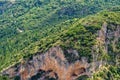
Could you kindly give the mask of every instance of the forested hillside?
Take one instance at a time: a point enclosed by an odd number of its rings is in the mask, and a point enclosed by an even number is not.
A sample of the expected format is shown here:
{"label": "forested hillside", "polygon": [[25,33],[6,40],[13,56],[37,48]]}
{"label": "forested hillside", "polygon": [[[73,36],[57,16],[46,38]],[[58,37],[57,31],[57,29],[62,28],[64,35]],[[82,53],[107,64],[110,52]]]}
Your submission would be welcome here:
{"label": "forested hillside", "polygon": [[[66,60],[71,64],[77,61],[77,60],[81,60],[82,57],[86,57],[88,61],[88,63],[99,61],[103,62],[102,61],[106,63],[106,65],[97,70],[93,70],[93,72],[92,72],[94,80],[119,80],[120,78],[120,66],[119,68],[120,62],[119,64],[120,60],[119,58],[120,54],[120,1],[118,0],[64,0],[17,0],[13,2],[5,1],[0,1],[0,66],[1,64],[0,69],[1,72],[12,66],[16,64],[20,64],[20,62],[24,60],[28,61],[32,56],[38,53],[43,53],[50,49],[49,48],[58,46],[63,50]],[[68,54],[68,50],[75,50],[79,53],[77,58],[74,54]],[[8,78],[2,76],[1,79],[5,80],[5,78],[7,79]],[[82,77],[79,77],[78,80],[81,80]]]}

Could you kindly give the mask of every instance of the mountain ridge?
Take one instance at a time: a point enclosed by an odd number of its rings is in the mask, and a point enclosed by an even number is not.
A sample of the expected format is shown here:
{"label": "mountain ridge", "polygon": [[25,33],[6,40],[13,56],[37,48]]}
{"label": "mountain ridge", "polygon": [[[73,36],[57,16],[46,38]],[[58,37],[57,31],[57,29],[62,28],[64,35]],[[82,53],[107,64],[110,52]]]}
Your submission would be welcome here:
{"label": "mountain ridge", "polygon": [[[85,31],[85,32],[88,31],[93,32],[89,34],[92,34],[93,37],[94,38],[95,38],[95,34],[94,36],[93,34],[97,33],[99,36],[99,37],[98,39],[96,35],[96,38],[98,42],[100,39],[100,43],[96,45],[99,47],[93,47],[96,48],[92,50],[96,50],[100,49],[100,47],[99,49],[100,45],[104,45],[106,34],[107,30],[106,32],[107,29],[106,28],[108,27],[108,23],[111,24],[114,22],[110,22],[112,21],[112,17],[111,18],[109,21],[109,17],[107,16],[113,16],[113,18],[114,21],[114,17],[118,16],[120,13],[118,12],[114,12],[104,11],[102,12],[101,12],[95,15],[88,17],[78,20],[78,22],[73,23],[73,25],[68,29],[64,31],[63,31],[61,35],[59,34],[57,35],[59,35],[61,39],[66,39],[61,36],[68,37],[68,33],[70,37],[71,35],[70,39],[73,35],[73,37],[76,35],[81,33],[85,35],[84,32]],[[58,41],[54,41],[58,43],[54,43],[56,44],[53,43],[54,46],[57,45],[61,45],[64,52],[65,49],[65,53],[68,53],[66,54],[65,55],[66,59],[71,63],[72,62],[73,64],[75,60],[76,62],[77,58],[78,60],[81,58],[74,57],[76,56],[74,55],[69,55],[68,52],[66,52],[67,48],[69,51],[69,47],[71,51],[72,47],[70,43],[69,45],[68,42],[66,45],[66,42],[61,42],[61,40],[58,44],[59,39],[60,40],[58,37]],[[93,52],[88,54],[88,51],[86,55],[85,53],[86,53],[85,51],[83,54],[80,52],[79,56],[85,56],[87,58],[88,55],[88,58],[89,59],[89,58],[92,59],[90,58],[90,54],[91,56],[96,56],[94,57],[93,57],[93,61],[94,59],[97,60],[98,58],[98,61],[100,56],[101,57],[103,60],[104,58],[105,57],[102,58],[103,57],[101,56],[106,56],[106,60],[109,59],[110,54],[109,56],[109,54],[103,55],[105,54],[101,52],[96,51],[98,52],[94,53]],[[105,64],[104,60],[103,61],[103,62],[100,63],[101,64],[97,63],[96,65],[103,66],[103,64],[104,61],[104,64]],[[85,45],[83,41],[83,44],[82,45],[90,46],[89,45],[93,46],[93,43],[91,44],[86,45],[86,42]],[[104,51],[104,46],[101,47],[103,47],[102,49],[104,53],[106,51],[106,48]],[[91,19],[97,19],[98,17],[99,21],[93,20]],[[120,22],[119,21],[114,24],[118,24],[119,26]],[[46,42],[47,39],[51,39],[50,38],[51,37],[46,38],[46,40],[43,40]],[[77,47],[78,46],[74,47],[73,45],[73,49],[75,49],[76,48],[77,51]],[[117,19],[119,20],[119,17],[116,18]],[[85,28],[89,30],[83,30],[85,29]],[[68,39],[70,38],[66,38],[70,41],[72,41]],[[97,30],[100,30],[98,33]],[[72,56],[74,56],[73,58],[71,59]],[[56,39],[52,36],[54,39],[54,40]],[[86,48],[87,50],[90,48]],[[79,52],[76,54],[78,55]],[[112,15],[115,14],[117,15],[113,15],[115,16]],[[94,24],[91,23],[95,22],[94,23]],[[114,34],[111,35],[114,36]],[[56,34],[55,38],[57,36]],[[77,39],[80,40],[80,38]],[[91,41],[87,42],[90,43],[90,42]],[[43,48],[43,47],[44,46],[40,47]],[[98,56],[96,55],[99,55],[99,58]],[[93,31],[95,30],[96,32]],[[67,40],[62,40],[65,41]],[[79,44],[78,47],[80,46]],[[88,61],[89,63],[89,60],[88,59]],[[117,21],[116,19],[115,21]],[[89,20],[89,24],[88,22]],[[96,24],[97,22],[97,26]],[[98,24],[99,22],[99,26]],[[117,30],[119,30],[118,28]],[[62,45],[60,44],[62,43]],[[76,44],[75,42],[74,44]],[[79,47],[78,49],[79,51]],[[91,47],[90,49],[92,49]],[[91,63],[91,61],[90,59],[90,61]],[[94,68],[93,66],[92,68]],[[102,16],[99,16],[100,15]],[[75,30],[77,31],[74,31]],[[77,43],[77,40],[76,41]]]}
{"label": "mountain ridge", "polygon": [[[93,0],[82,0],[80,3],[75,0],[75,1],[69,0],[71,1],[52,0],[46,1],[48,0],[36,0],[32,1],[32,0],[27,1],[21,0],[23,1],[17,1],[14,3],[9,7],[4,9],[5,5],[12,4],[9,2],[5,2],[3,5],[1,0],[0,3],[4,6],[0,6],[0,12],[2,7],[2,9],[3,13],[0,13],[0,25],[0,50],[0,71],[2,71],[11,65],[22,62],[20,61],[23,60],[28,60],[28,58],[34,56],[34,54],[47,51],[50,48],[59,45],[64,52],[65,57],[68,61],[69,63],[73,63],[77,60],[82,60],[80,59],[84,56],[88,59],[88,63],[92,62],[93,60],[93,56],[98,59],[101,60],[109,62],[113,61],[113,62],[114,68],[109,63],[111,69],[117,69],[115,67],[118,66],[119,64],[119,37],[115,37],[120,35],[119,34],[119,26],[120,22],[119,20],[120,10],[119,6],[120,4],[118,0],[113,1],[111,0],[99,0],[101,1]],[[69,54],[67,53],[72,50],[76,50],[79,54]],[[94,51],[93,46],[94,44],[98,45],[94,47],[94,49],[99,51]],[[79,55],[79,57],[75,57],[75,55]],[[118,64],[116,66],[114,64]],[[101,38],[96,38],[99,37]],[[118,57],[115,56],[117,55]],[[95,74],[98,75],[100,74]]]}

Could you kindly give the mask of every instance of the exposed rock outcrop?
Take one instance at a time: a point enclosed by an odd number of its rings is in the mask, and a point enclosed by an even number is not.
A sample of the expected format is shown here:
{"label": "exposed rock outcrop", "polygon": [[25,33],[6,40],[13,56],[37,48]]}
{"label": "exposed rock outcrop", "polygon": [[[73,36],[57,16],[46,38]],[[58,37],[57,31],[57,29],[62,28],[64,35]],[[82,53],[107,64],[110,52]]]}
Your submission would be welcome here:
{"label": "exposed rock outcrop", "polygon": [[[53,78],[56,80],[74,80],[79,77],[83,75],[92,76],[96,70],[97,71],[101,66],[108,64],[110,63],[107,60],[107,59],[106,55],[110,56],[115,54],[114,51],[116,51],[118,50],[115,45],[117,45],[116,44],[120,38],[120,25],[115,25],[109,24],[105,22],[104,22],[101,29],[97,32],[98,36],[96,40],[96,45],[93,46],[92,54],[93,60],[91,63],[87,63],[87,61],[85,57],[82,57],[81,60],[78,60],[72,63],[69,62],[66,58],[61,48],[59,47],[54,47],[50,48],[47,52],[43,53],[38,53],[30,58],[28,61],[24,61],[20,64],[12,67],[6,70],[1,74],[6,75],[7,75],[11,78],[16,77],[18,78],[19,75],[20,80],[48,80]],[[79,52],[78,54],[77,50],[69,49],[67,50],[68,54],[69,54],[76,57],[76,58],[79,57]],[[111,45],[113,46],[113,53],[109,48],[110,44]],[[118,61],[119,56],[116,56],[116,57]],[[119,65],[119,62],[116,64]],[[117,55],[119,55],[118,53]]]}
{"label": "exposed rock outcrop", "polygon": [[50,48],[46,53],[38,54],[32,57],[32,59],[24,63],[22,63],[19,65],[12,67],[2,73],[6,75],[7,75],[12,78],[12,77],[19,76],[20,76],[21,80],[46,80],[46,78],[54,78],[58,80],[73,80],[78,77],[82,75],[88,75],[87,70],[86,70],[89,65],[84,60],[82,61],[76,61],[75,63],[69,64],[64,56],[64,55],[60,47],[52,47],[54,48]]}
{"label": "exposed rock outcrop", "polygon": [[[110,63],[114,64],[113,63],[111,60],[109,61],[106,60],[110,57],[108,56],[112,56],[114,60],[115,58],[116,57],[118,61],[119,59],[120,61],[120,54],[115,52],[115,51],[120,50],[116,48],[117,43],[119,42],[120,36],[120,25],[110,24],[109,24],[105,22],[104,22],[102,26],[101,30],[100,30],[97,32],[98,36],[96,40],[96,45],[94,45],[92,53],[93,57],[93,64],[92,71],[93,71],[97,70],[94,68],[94,64],[97,64],[96,61],[100,61],[100,63],[98,67],[100,68],[102,66],[106,64],[112,64]],[[115,56],[116,54],[117,56]]]}

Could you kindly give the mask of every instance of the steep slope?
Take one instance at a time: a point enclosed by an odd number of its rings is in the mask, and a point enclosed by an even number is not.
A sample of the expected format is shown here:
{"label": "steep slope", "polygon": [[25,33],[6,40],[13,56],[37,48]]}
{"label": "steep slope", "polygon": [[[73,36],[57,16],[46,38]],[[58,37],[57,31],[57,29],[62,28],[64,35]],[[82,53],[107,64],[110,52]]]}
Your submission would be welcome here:
{"label": "steep slope", "polygon": [[[112,80],[113,79],[119,79],[119,65],[120,59],[119,55],[120,51],[120,41],[119,37],[120,21],[119,23],[120,18],[119,14],[120,6],[119,8],[120,2],[119,0],[84,0],[26,0],[15,0],[15,2],[4,1],[0,1],[0,56],[0,70],[1,72],[9,68],[9,67],[21,62],[21,61],[25,60],[28,61],[24,64],[27,65],[29,61],[28,58],[33,56],[36,52],[36,54],[42,53],[42,55],[52,47],[59,46],[59,47],[63,53],[64,56],[67,61],[66,61],[70,66],[75,64],[77,62],[75,61],[80,61],[84,57],[88,60],[87,64],[88,62],[92,67],[87,71],[94,71],[90,74],[94,75],[95,80],[96,79],[109,79],[110,77],[102,76],[106,74],[108,75],[106,76],[112,76]],[[46,73],[46,69],[42,69],[43,73],[47,76],[50,73]],[[53,70],[52,74],[56,74],[55,70]],[[96,69],[99,66],[103,66],[102,68]],[[61,76],[55,76],[55,77],[60,79]],[[105,10],[99,13],[96,13],[104,9]],[[57,75],[60,75],[59,71],[57,71]],[[90,15],[90,14],[97,14],[95,16]],[[70,70],[74,72],[74,68],[70,68],[73,70]],[[34,75],[32,78],[36,77],[35,72]],[[78,74],[80,72],[81,70],[78,70]],[[106,64],[109,66],[106,66],[103,65]],[[86,69],[86,68],[82,68],[82,70]],[[19,74],[20,75],[16,77],[18,78],[21,75]],[[104,74],[102,72],[106,71]],[[57,66],[58,70],[60,69]],[[77,76],[76,78],[80,76],[78,75]],[[65,64],[63,63],[63,65],[67,65]],[[65,66],[63,66],[64,70]],[[96,74],[96,70],[98,71]],[[5,77],[2,78],[5,79]],[[93,66],[96,65],[95,67]],[[113,72],[114,74],[111,73]],[[13,73],[8,73],[11,74]],[[75,73],[74,76],[76,75]]]}
{"label": "steep slope", "polygon": [[[14,3],[5,1],[0,1],[2,9],[3,10],[0,9],[2,12],[0,16],[0,61],[0,70],[2,70],[7,67],[18,62],[23,58],[40,51],[44,51],[48,49],[46,46],[51,43],[51,41],[48,36],[52,36],[61,32],[65,29],[68,29],[65,27],[67,27],[78,20],[73,18],[81,18],[86,16],[90,14],[94,14],[103,9],[106,9],[113,6],[119,6],[120,2],[117,0],[108,0],[110,1],[104,0],[99,0],[101,1],[95,0],[70,0],[28,0],[30,1],[22,0],[15,0],[15,2]],[[49,41],[48,42],[47,44],[44,44],[44,37],[47,37]],[[54,39],[52,43],[56,41]],[[7,4],[7,6],[9,7],[5,8]],[[31,49],[34,47],[35,47],[35,49]],[[37,47],[34,46],[38,45],[37,46]]]}
{"label": "steep slope", "polygon": [[[23,52],[31,54],[34,52],[30,52],[34,50],[38,51],[40,51],[35,54],[37,55],[31,55],[31,58],[27,59],[27,57],[25,63],[23,58],[22,63],[21,63],[8,69],[3,72],[4,75],[9,75],[9,77],[13,77],[25,80],[29,79],[36,80],[36,79],[43,80],[47,79],[48,80],[53,78],[57,80],[74,80],[78,78],[78,80],[81,80],[82,76],[83,75],[84,75],[88,78],[92,79],[101,80],[101,79],[106,80],[110,79],[112,80],[116,79],[118,80],[120,77],[119,69],[120,62],[119,64],[120,58],[120,54],[119,50],[120,50],[119,44],[120,36],[120,10],[115,10],[117,11],[103,11],[94,15],[91,15],[84,18],[75,20],[75,22],[67,27],[61,31],[57,33],[54,33],[57,35],[50,35],[40,40],[40,42],[35,42],[37,43],[33,44],[34,46],[27,47]],[[48,50],[47,53],[43,51]],[[60,46],[58,47],[53,47],[54,46]],[[107,71],[104,73],[102,72]],[[51,47],[53,48],[49,49]],[[66,75],[66,76],[63,75],[67,74]]]}
{"label": "steep slope", "polygon": [[8,74],[11,78],[15,76],[20,78],[22,80],[27,80],[29,79],[34,80],[38,79],[43,80],[51,78],[53,78],[61,80],[69,80],[76,78],[76,77],[82,75],[80,74],[84,75],[86,74],[87,76],[87,73],[84,73],[87,66],[85,66],[85,62],[76,61],[74,64],[69,64],[66,59],[62,51],[59,47],[54,47],[48,50],[48,51],[44,53],[40,53],[32,57],[31,60],[29,60],[26,64],[26,62],[16,66],[17,67],[13,67],[4,72],[3,74]]}

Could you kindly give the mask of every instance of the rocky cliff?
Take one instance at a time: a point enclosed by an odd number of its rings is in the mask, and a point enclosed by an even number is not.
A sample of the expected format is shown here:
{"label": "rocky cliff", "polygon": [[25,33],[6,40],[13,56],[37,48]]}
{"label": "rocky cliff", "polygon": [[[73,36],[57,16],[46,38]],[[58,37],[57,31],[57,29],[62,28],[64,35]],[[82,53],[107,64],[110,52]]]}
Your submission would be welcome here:
{"label": "rocky cliff", "polygon": [[85,62],[84,58],[83,61],[76,61],[75,63],[69,64],[64,55],[63,52],[60,47],[54,47],[50,49],[47,52],[43,53],[39,53],[34,56],[29,60],[24,62],[24,61],[19,65],[12,67],[9,69],[3,72],[3,74],[7,75],[12,78],[13,77],[18,76],[22,79],[20,80],[37,80],[35,79],[41,80],[45,80],[51,78],[53,78],[61,80],[73,80],[78,77],[82,75],[87,75],[89,76],[86,69],[90,66]]}
{"label": "rocky cliff", "polygon": [[[62,49],[59,47],[53,47],[51,48],[47,51],[43,53],[39,53],[39,52],[35,55],[30,58],[26,61],[22,61],[21,63],[6,70],[1,74],[6,75],[7,75],[11,78],[13,78],[13,77],[17,79],[24,80],[47,80],[51,79],[60,80],[74,80],[81,76],[85,75],[89,77],[90,77],[102,66],[108,64],[110,64],[115,65],[113,64],[119,65],[120,56],[119,52],[115,52],[119,50],[116,46],[120,39],[120,25],[117,25],[109,24],[106,22],[104,22],[102,26],[101,30],[97,31],[97,34],[98,36],[96,40],[96,45],[93,46],[92,54],[93,60],[91,63],[88,63],[86,58],[84,57],[81,58],[81,60],[78,60],[72,63],[69,63],[69,62],[66,58],[64,54]],[[71,54],[73,54],[77,57],[79,53],[75,50],[71,49],[68,49],[67,52]],[[113,61],[108,59],[110,58],[108,57],[113,56],[113,59],[116,59],[116,62],[111,62]],[[110,47],[111,45],[112,47],[112,48]]]}

